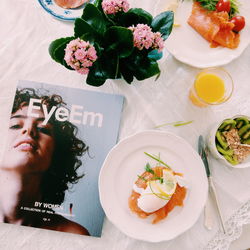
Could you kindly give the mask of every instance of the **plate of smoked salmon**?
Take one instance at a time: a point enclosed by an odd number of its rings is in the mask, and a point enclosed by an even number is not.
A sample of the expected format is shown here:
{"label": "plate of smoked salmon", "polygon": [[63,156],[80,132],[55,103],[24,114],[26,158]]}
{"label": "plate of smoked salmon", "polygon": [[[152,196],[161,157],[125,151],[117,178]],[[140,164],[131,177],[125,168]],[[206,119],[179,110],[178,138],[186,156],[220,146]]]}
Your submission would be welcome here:
{"label": "plate of smoked salmon", "polygon": [[[249,14],[250,10],[250,0],[227,0],[209,1],[193,0],[158,0],[154,13],[159,14],[162,10],[171,9],[175,12],[175,24],[172,32],[166,43],[166,48],[174,57],[180,61],[195,67],[202,68],[221,66],[229,63],[233,60],[239,57],[249,44],[250,42],[250,18]],[[221,9],[220,5],[223,2],[227,2],[229,6],[225,6]]]}
{"label": "plate of smoked salmon", "polygon": [[38,0],[43,9],[51,15],[56,18],[65,21],[74,21],[74,20],[82,15],[82,12],[86,2],[90,1],[88,0]]}
{"label": "plate of smoked salmon", "polygon": [[123,232],[130,237],[145,241],[158,242],[173,239],[193,226],[198,219],[204,206],[207,197],[208,189],[207,179],[203,163],[196,151],[183,139],[169,132],[155,131],[149,130],[132,135],[121,141],[111,150],[105,160],[99,175],[99,191],[101,204],[108,219]]}

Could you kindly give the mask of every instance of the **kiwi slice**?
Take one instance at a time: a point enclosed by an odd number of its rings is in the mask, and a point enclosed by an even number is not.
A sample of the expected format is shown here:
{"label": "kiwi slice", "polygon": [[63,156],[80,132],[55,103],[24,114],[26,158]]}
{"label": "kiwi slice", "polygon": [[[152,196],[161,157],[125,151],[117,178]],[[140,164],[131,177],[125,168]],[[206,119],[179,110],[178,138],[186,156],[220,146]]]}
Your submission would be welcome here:
{"label": "kiwi slice", "polygon": [[244,140],[250,139],[250,130],[246,132],[242,137],[243,141]]}
{"label": "kiwi slice", "polygon": [[230,164],[235,165],[239,164],[239,163],[236,157],[234,156],[224,155],[224,157]]}
{"label": "kiwi slice", "polygon": [[224,150],[223,148],[218,145],[216,145],[216,147],[218,151],[219,152],[223,155],[227,155],[232,156],[233,154],[233,150],[231,149]]}
{"label": "kiwi slice", "polygon": [[218,147],[218,144],[225,150],[228,148],[228,144],[225,137],[224,136],[220,131],[217,131],[216,134],[216,138],[218,143],[217,143],[216,143]]}
{"label": "kiwi slice", "polygon": [[250,136],[250,132],[249,134],[250,130],[250,124],[248,124],[240,128],[240,130],[238,132],[239,136],[243,139],[248,139]]}
{"label": "kiwi slice", "polygon": [[249,120],[245,117],[239,117],[234,119],[236,122],[236,128],[239,129],[244,126],[248,124],[249,124]]}
{"label": "kiwi slice", "polygon": [[250,144],[250,137],[249,139],[243,140],[242,143],[245,144]]}
{"label": "kiwi slice", "polygon": [[236,124],[236,121],[232,119],[227,119],[223,121],[223,122],[218,129],[221,131],[228,131],[233,128],[235,128]]}

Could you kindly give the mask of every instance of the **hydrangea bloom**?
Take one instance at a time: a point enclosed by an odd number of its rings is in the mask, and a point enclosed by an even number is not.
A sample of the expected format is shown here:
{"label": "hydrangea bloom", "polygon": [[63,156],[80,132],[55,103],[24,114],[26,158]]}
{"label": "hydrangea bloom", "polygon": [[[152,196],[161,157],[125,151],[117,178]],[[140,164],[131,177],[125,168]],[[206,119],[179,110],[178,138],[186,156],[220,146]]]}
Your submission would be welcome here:
{"label": "hydrangea bloom", "polygon": [[144,24],[137,24],[137,26],[132,26],[128,28],[133,32],[133,37],[134,47],[136,47],[140,50],[144,49],[142,48],[148,49],[150,48],[159,50],[160,51],[162,50],[164,46],[164,42],[160,32],[153,32],[151,28],[148,25]]}
{"label": "hydrangea bloom", "polygon": [[91,45],[87,40],[87,42],[78,38],[77,39],[70,41],[67,45],[65,49],[65,54],[64,59],[69,66],[77,71],[78,73],[83,74],[88,74],[89,70],[89,66],[90,68],[96,60],[97,58],[96,51],[93,45]]}
{"label": "hydrangea bloom", "polygon": [[127,0],[103,0],[102,2],[102,6],[104,13],[109,14],[116,14],[118,12],[127,12],[129,9],[129,4]]}

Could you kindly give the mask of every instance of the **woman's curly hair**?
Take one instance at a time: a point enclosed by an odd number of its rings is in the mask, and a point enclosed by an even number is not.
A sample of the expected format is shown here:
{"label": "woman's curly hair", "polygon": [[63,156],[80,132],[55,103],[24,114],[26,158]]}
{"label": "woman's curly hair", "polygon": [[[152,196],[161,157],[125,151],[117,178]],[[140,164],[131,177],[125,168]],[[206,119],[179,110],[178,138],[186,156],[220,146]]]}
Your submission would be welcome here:
{"label": "woman's curly hair", "polygon": [[[42,202],[57,204],[61,204],[64,200],[66,190],[69,189],[69,185],[77,183],[79,179],[84,175],[80,175],[76,172],[83,162],[78,158],[84,154],[88,149],[85,143],[80,139],[76,137],[78,131],[77,127],[68,121],[61,122],[56,120],[54,115],[54,113],[50,119],[50,123],[53,124],[55,141],[55,149],[51,163],[51,165],[44,175],[41,185],[42,197]],[[29,104],[30,98],[41,99],[43,104],[47,106],[48,112],[53,106],[60,107],[65,107],[62,97],[58,95],[42,95],[33,89],[31,88],[26,88],[22,89],[17,89],[12,110],[12,114],[16,112],[19,109]]]}

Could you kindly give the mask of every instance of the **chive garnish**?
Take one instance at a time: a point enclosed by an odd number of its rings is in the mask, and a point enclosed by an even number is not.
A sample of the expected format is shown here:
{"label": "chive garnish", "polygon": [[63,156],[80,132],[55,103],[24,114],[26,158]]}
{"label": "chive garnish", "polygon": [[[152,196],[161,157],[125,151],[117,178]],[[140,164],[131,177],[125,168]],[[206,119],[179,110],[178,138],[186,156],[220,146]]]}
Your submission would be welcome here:
{"label": "chive garnish", "polygon": [[151,167],[149,163],[147,163],[145,167],[145,171],[146,171],[154,175],[155,174]]}
{"label": "chive garnish", "polygon": [[166,197],[160,194],[155,193],[152,188],[151,184],[149,181],[149,186],[150,188],[152,193],[158,197],[165,200],[169,200],[170,198],[171,197]]}
{"label": "chive garnish", "polygon": [[163,126],[172,125],[175,127],[186,125],[187,125],[193,122],[193,120],[189,121],[186,122],[184,121],[180,121],[169,123],[165,123],[154,127],[156,128],[165,127]]}
{"label": "chive garnish", "polygon": [[137,175],[139,179],[141,179],[146,182],[148,181],[143,177],[139,175]]}
{"label": "chive garnish", "polygon": [[158,158],[157,158],[154,156],[146,152],[144,152],[146,155],[157,161],[165,166],[170,169],[172,168],[167,164]]}
{"label": "chive garnish", "polygon": [[194,120],[182,123],[178,123],[174,125],[176,127],[185,125],[189,124],[193,122],[193,121]]}

